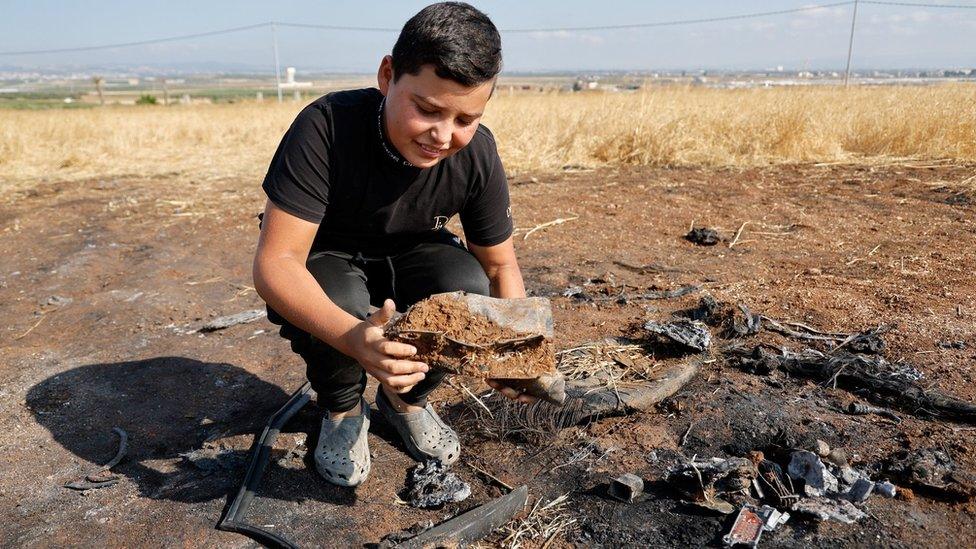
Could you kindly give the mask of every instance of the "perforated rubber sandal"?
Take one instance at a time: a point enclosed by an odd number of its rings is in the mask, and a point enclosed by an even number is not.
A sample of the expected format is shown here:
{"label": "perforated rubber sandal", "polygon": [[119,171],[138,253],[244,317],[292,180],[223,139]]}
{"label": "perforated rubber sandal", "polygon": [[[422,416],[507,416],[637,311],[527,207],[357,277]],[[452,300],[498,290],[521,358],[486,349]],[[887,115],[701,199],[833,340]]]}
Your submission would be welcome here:
{"label": "perforated rubber sandal", "polygon": [[331,483],[341,486],[356,486],[363,482],[370,472],[371,463],[367,439],[367,434],[370,423],[368,403],[363,399],[361,403],[362,415],[333,420],[327,415],[323,418],[318,441],[314,454],[316,468],[320,475]]}
{"label": "perforated rubber sandal", "polygon": [[381,388],[377,393],[376,403],[377,408],[384,417],[399,433],[410,455],[418,461],[424,461],[435,458],[440,460],[445,464],[452,464],[460,457],[460,444],[456,432],[444,423],[437,413],[433,409],[430,404],[426,404],[423,410],[411,413],[399,413],[389,401]]}

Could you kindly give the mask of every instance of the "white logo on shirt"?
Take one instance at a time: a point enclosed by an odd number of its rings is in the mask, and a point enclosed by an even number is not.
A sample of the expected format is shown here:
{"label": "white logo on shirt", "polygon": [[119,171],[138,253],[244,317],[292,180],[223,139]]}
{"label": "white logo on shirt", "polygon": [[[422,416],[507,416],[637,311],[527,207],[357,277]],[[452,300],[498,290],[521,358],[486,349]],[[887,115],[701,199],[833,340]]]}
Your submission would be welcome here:
{"label": "white logo on shirt", "polygon": [[434,221],[434,225],[432,230],[438,230],[442,228],[446,225],[449,220],[449,216],[435,216]]}

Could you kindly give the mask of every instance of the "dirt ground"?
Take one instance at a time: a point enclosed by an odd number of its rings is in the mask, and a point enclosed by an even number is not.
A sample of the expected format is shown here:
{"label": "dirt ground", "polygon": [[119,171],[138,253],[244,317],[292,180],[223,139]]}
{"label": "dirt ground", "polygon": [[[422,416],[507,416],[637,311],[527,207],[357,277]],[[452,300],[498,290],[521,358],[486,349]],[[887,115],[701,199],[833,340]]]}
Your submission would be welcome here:
{"label": "dirt ground", "polygon": [[[242,478],[252,435],[304,380],[304,367],[265,319],[207,334],[187,333],[209,318],[262,307],[250,283],[250,265],[263,198],[257,181],[177,182],[134,178],[45,184],[27,192],[0,194],[0,448],[6,464],[0,483],[0,546],[254,546],[246,537],[213,530],[229,495]],[[651,313],[695,304],[699,295],[672,300],[592,303],[561,296],[565,288],[600,277],[604,288],[665,289],[695,283],[720,300],[747,303],[754,311],[835,331],[854,331],[892,322],[887,357],[909,362],[923,372],[925,384],[976,401],[976,195],[954,184],[974,176],[976,165],[888,166],[804,166],[747,170],[635,169],[521,176],[511,179],[519,258],[530,294],[553,297],[557,348],[629,333]],[[436,406],[462,427],[463,455],[457,470],[474,488],[470,500],[435,511],[419,511],[397,502],[410,461],[385,427],[376,422],[369,440],[375,457],[369,481],[356,490],[333,488],[318,477],[300,452],[317,434],[317,411],[311,405],[288,425],[249,518],[306,546],[352,546],[377,542],[386,534],[429,519],[435,522],[500,494],[471,465],[514,485],[528,483],[531,503],[568,494],[562,513],[575,521],[554,533],[552,545],[683,546],[718,545],[732,520],[688,508],[660,479],[678,453],[703,457],[738,455],[775,439],[797,444],[816,437],[845,450],[854,463],[871,471],[896,450],[935,446],[947,450],[962,468],[976,469],[976,432],[972,426],[904,417],[897,426],[878,416],[845,416],[830,405],[853,400],[852,394],[799,379],[754,376],[717,360],[708,362],[696,379],[652,413],[603,420],[542,440],[500,439],[463,421],[470,399],[447,384],[435,393]],[[976,506],[919,495],[910,501],[874,497],[866,503],[871,516],[853,525],[793,520],[763,538],[763,546],[953,546],[976,535]],[[127,457],[114,470],[123,477],[115,486],[80,493],[62,487],[115,454],[118,426],[131,436]],[[628,506],[602,497],[606,480],[631,471],[648,481],[648,496]],[[692,224],[716,228],[730,241],[745,221],[736,245],[696,246],[682,238]],[[523,237],[528,228],[559,218],[574,218]],[[549,540],[537,536],[523,542],[538,547]]]}

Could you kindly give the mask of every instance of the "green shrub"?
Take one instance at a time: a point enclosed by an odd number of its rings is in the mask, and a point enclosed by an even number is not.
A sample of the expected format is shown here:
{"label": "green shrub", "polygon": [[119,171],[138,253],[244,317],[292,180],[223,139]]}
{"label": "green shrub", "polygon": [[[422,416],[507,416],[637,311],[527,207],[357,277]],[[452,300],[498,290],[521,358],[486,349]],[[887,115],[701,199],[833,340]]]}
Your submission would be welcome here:
{"label": "green shrub", "polygon": [[136,105],[157,105],[157,99],[155,96],[148,94],[142,94],[136,101]]}

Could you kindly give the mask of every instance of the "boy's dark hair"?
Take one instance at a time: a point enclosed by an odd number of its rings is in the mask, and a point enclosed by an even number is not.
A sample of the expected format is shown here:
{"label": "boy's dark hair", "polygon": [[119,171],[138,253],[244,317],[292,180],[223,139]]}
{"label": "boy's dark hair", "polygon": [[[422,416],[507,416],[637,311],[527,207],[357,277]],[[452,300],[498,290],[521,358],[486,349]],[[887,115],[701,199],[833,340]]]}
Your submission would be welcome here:
{"label": "boy's dark hair", "polygon": [[392,51],[392,64],[395,82],[402,74],[417,75],[423,65],[432,64],[438,77],[452,80],[466,87],[479,85],[495,77],[501,71],[501,40],[497,28],[485,14],[467,3],[457,2],[442,2],[425,7],[405,24]]}

